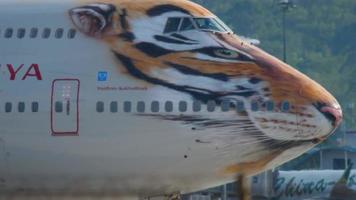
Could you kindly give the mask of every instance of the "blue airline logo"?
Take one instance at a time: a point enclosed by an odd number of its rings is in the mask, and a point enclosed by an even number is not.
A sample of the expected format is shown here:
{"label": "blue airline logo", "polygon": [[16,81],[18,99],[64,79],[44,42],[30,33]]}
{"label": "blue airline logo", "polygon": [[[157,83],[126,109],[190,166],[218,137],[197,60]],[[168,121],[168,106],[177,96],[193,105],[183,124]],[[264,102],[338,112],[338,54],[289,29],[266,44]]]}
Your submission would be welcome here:
{"label": "blue airline logo", "polygon": [[98,72],[98,78],[97,76],[98,80],[99,81],[107,81],[108,76],[108,72],[105,72],[101,71],[103,72]]}

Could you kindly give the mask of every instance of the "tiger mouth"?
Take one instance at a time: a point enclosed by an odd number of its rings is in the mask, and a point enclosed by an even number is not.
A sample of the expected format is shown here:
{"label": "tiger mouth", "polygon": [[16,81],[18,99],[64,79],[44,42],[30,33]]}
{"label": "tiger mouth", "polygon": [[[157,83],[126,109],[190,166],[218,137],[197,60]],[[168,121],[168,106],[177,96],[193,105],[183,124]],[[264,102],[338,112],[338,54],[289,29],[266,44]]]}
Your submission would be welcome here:
{"label": "tiger mouth", "polygon": [[[198,115],[190,115],[158,114],[136,114],[137,116],[155,119],[161,121],[165,121],[178,122],[185,126],[191,127],[191,133],[195,135],[199,135],[195,141],[195,143],[206,145],[213,145],[219,148],[220,152],[228,152],[230,148],[234,148],[234,146],[243,146],[247,147],[251,145],[254,145],[259,148],[252,152],[248,151],[242,154],[242,156],[250,156],[263,154],[267,152],[282,152],[289,149],[300,146],[306,146],[315,145],[321,143],[324,139],[317,138],[302,140],[281,140],[270,137],[257,127],[253,121],[249,120],[247,115],[244,119],[229,120],[223,119],[210,118],[206,116]],[[204,133],[202,135],[198,133]]]}

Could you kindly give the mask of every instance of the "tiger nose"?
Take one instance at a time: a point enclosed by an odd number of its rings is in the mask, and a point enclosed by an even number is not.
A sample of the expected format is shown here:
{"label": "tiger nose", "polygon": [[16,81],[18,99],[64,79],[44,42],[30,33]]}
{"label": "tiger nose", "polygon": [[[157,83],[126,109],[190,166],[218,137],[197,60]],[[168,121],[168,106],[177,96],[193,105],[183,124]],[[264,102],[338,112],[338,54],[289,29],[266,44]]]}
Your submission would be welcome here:
{"label": "tiger nose", "polygon": [[342,120],[343,116],[342,110],[339,104],[330,104],[332,105],[320,104],[323,105],[319,107],[320,112],[329,120],[333,123],[332,124],[335,128],[339,126]]}
{"label": "tiger nose", "polygon": [[332,121],[334,127],[338,127],[340,124],[342,120],[343,116],[341,108],[338,108],[330,106],[326,106],[321,108],[321,112],[326,116],[326,118]]}

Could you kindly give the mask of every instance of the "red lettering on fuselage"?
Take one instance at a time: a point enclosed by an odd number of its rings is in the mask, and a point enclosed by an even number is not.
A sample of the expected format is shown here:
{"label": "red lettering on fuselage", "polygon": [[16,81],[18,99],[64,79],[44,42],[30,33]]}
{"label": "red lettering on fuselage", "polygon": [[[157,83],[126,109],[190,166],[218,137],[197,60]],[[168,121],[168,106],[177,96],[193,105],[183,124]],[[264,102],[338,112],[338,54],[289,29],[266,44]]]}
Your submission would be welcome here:
{"label": "red lettering on fuselage", "polygon": [[[38,64],[31,64],[27,69],[27,70],[22,77],[21,80],[25,80],[32,77],[37,79],[38,80],[42,80],[42,75]],[[6,65],[10,75],[10,80],[18,80],[20,75],[18,74],[24,74],[19,72],[25,71],[21,69],[26,65],[22,64],[17,67],[15,67],[11,64],[8,64]]]}
{"label": "red lettering on fuselage", "polygon": [[23,68],[24,64],[22,64],[17,68],[15,69],[12,64],[7,64],[7,67],[10,74],[10,80],[15,80],[16,78],[17,73]]}
{"label": "red lettering on fuselage", "polygon": [[28,77],[36,77],[38,81],[39,80],[42,80],[42,76],[40,71],[39,69],[39,65],[37,64],[32,64],[28,69],[24,76],[23,76],[22,80],[24,80]]}

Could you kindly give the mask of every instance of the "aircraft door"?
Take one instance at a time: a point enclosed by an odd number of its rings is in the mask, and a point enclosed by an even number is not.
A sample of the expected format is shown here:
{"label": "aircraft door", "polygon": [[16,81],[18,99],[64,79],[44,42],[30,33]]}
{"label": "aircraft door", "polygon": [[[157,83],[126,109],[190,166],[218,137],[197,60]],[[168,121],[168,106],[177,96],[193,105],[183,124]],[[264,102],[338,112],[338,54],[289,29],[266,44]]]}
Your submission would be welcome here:
{"label": "aircraft door", "polygon": [[52,86],[51,109],[51,131],[53,135],[61,136],[62,135],[79,135],[79,101],[80,81],[77,79],[57,79],[53,81]]}
{"label": "aircraft door", "polygon": [[4,140],[0,137],[0,189],[5,187],[6,181],[5,182],[5,177],[7,173],[7,158],[6,145]]}

